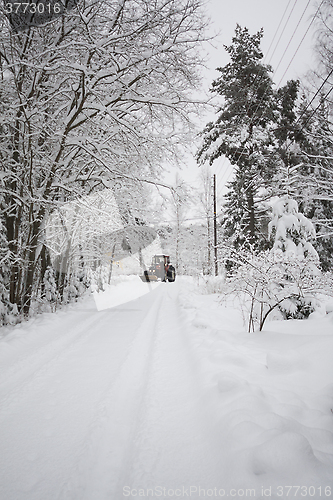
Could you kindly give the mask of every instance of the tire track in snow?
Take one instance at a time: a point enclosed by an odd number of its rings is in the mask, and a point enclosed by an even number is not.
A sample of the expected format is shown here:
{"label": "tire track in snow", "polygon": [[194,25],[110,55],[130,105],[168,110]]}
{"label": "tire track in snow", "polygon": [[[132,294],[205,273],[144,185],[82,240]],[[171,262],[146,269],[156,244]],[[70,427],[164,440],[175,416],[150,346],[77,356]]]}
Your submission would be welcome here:
{"label": "tire track in snow", "polygon": [[202,393],[198,387],[194,361],[191,356],[177,300],[177,286],[168,284],[160,288],[158,297],[141,325],[118,374],[103,395],[80,451],[81,458],[56,500],[104,500],[124,498],[124,486],[138,490],[158,487],[175,488],[196,485],[208,488],[215,487],[222,474],[217,445],[209,430],[210,421],[207,417],[207,410],[202,408]]}
{"label": "tire track in snow", "polygon": [[[74,311],[56,316],[54,321],[50,318],[51,326],[47,333],[42,335],[29,332],[27,339],[23,336],[15,341],[21,343],[23,354],[12,359],[8,355],[11,345],[6,337],[0,340],[0,363],[1,367],[0,388],[0,399],[1,403],[0,414],[0,423],[2,417],[18,400],[17,395],[24,390],[28,394],[29,388],[33,388],[37,380],[47,376],[47,371],[64,358],[68,357],[84,342],[96,334],[100,325],[104,326],[107,319],[112,325],[112,319],[119,312],[119,308],[96,312],[94,305],[92,310],[84,311]],[[65,331],[60,331],[63,321],[72,313],[71,323],[76,323]],[[77,322],[77,314],[83,314],[84,318]],[[42,339],[43,345],[39,345]],[[94,304],[92,298],[90,302]]]}
{"label": "tire track in snow", "polygon": [[[213,487],[212,481],[220,474],[218,455],[207,431],[209,424],[202,406],[201,393],[196,384],[196,375],[176,298],[177,284],[164,284],[140,303],[143,308],[140,313],[129,313],[127,319],[122,317],[125,311],[115,313],[106,311],[81,322],[72,334],[71,345],[62,347],[63,334],[57,346],[56,358],[52,357],[53,348],[39,350],[44,365],[28,377],[27,384],[21,383],[27,371],[18,365],[17,392],[13,401],[12,413],[7,413],[6,427],[2,427],[3,463],[3,484],[0,488],[7,500],[105,500],[124,498],[123,487],[175,487],[190,485],[200,479],[200,486]],[[50,384],[54,385],[55,396],[47,395]],[[17,413],[27,411],[22,420]],[[51,358],[45,362],[45,351]],[[53,383],[55,378],[59,378],[59,385]],[[147,304],[153,301],[147,314]],[[31,431],[32,435],[26,438],[25,433]],[[38,426],[33,422],[38,417]],[[89,377],[96,378],[90,383]],[[82,379],[83,387],[78,387]],[[9,422],[12,414],[14,422]]]}
{"label": "tire track in snow", "polygon": [[108,500],[112,498],[116,498],[113,494],[123,470],[123,463],[130,449],[137,423],[137,416],[145,393],[152,355],[153,339],[156,333],[156,324],[164,298],[163,287],[159,287],[155,292],[157,296],[144,319],[137,330],[126,357],[123,361],[116,378],[112,380],[101,398],[78,453],[81,457],[70,472],[69,476],[56,500]]}
{"label": "tire track in snow", "polygon": [[[176,287],[166,289],[167,293],[158,319],[148,383],[138,420],[135,438],[127,456],[127,462],[112,498],[123,498],[125,492],[127,498],[137,498],[140,488],[145,493],[146,499],[160,496],[163,489],[181,492],[192,486],[206,489],[218,487],[224,474],[216,436],[210,433],[210,425],[209,408],[204,408],[204,398],[198,382],[194,359],[192,358],[185,325],[183,325]],[[190,498],[202,498],[202,494],[197,494],[193,491]],[[155,496],[148,492],[148,488],[154,492]],[[133,496],[129,495],[131,489],[134,489]]]}
{"label": "tire track in snow", "polygon": [[[115,384],[120,373],[120,369],[136,344],[134,339],[140,334],[142,321],[146,321],[148,306],[158,300],[159,293],[156,291],[133,302],[117,308],[100,313],[93,313],[92,317],[81,322],[76,329],[69,348],[62,344],[64,348],[57,352],[57,356],[45,363],[45,357],[41,356],[42,365],[28,378],[27,383],[17,384],[9,405],[3,409],[3,420],[0,430],[0,497],[9,500],[40,500],[59,498],[65,492],[64,498],[71,498],[81,500],[80,490],[89,476],[98,456],[94,453],[99,447],[98,437],[100,428],[104,429],[104,401],[110,387]],[[76,469],[75,464],[82,463],[83,477],[75,475]],[[32,333],[34,343],[44,328],[43,322],[40,330]],[[65,317],[61,323],[64,329],[73,322]],[[20,364],[22,379],[26,373]],[[44,347],[39,350],[39,355],[44,352]],[[46,351],[54,354],[54,349]],[[68,478],[73,474],[73,480]],[[29,349],[32,343],[28,342]]]}
{"label": "tire track in snow", "polygon": [[47,376],[47,371],[56,364],[59,363],[62,358],[70,356],[73,350],[77,349],[79,343],[85,341],[89,336],[94,335],[97,327],[105,321],[106,311],[103,315],[93,314],[91,318],[85,318],[68,331],[64,332],[53,341],[37,349],[27,357],[20,359],[12,366],[1,374],[0,391],[1,408],[0,411],[0,423],[7,414],[11,407],[21,400],[18,395],[24,391],[27,398],[29,389],[34,389],[37,380]]}

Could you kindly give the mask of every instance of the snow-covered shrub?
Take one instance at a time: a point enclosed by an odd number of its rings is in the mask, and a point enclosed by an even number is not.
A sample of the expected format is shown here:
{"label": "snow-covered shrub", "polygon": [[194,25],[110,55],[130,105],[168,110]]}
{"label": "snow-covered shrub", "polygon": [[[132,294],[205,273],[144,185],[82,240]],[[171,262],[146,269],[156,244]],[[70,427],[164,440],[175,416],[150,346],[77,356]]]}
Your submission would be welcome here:
{"label": "snow-covered shrub", "polygon": [[[298,283],[301,290],[301,283],[310,282],[312,277],[320,275],[319,266],[319,257],[310,240],[315,238],[315,230],[313,225],[310,220],[298,211],[298,203],[287,195],[275,201],[273,208],[273,215],[272,220],[269,224],[269,235],[274,238],[273,252],[275,256],[276,260],[280,261],[285,270],[285,278],[294,283]],[[283,315],[287,319],[300,319],[307,318],[314,310],[314,306],[313,299],[305,297],[296,293],[289,301],[282,303],[279,307]]]}
{"label": "snow-covered shrub", "polygon": [[310,220],[298,211],[298,205],[296,201],[286,196],[277,200],[273,206],[273,217],[268,227],[270,236],[274,238],[273,252],[281,252],[287,255],[294,255],[304,257],[311,256],[319,262],[318,254],[309,240],[315,238],[315,230],[313,225]]}
{"label": "snow-covered shrub", "polygon": [[86,292],[90,285],[90,282],[85,272],[75,271],[77,272],[67,275],[61,275],[55,271],[52,266],[48,266],[45,272],[40,290],[32,302],[30,313],[30,317],[45,312],[55,312],[57,308],[77,300]]}
{"label": "snow-covered shrub", "polygon": [[201,274],[200,276],[199,285],[201,292],[205,294],[210,294],[223,293],[223,292],[225,285],[225,277],[223,276],[213,276],[205,275]]}
{"label": "snow-covered shrub", "polygon": [[297,203],[288,196],[277,200],[273,207],[273,218],[269,226],[270,234],[274,237],[274,241],[272,250],[256,254],[248,251],[238,252],[231,250],[227,258],[238,265],[234,267],[233,274],[227,277],[225,293],[237,294],[242,300],[242,305],[248,319],[248,331],[254,330],[257,326],[261,331],[265,321],[272,312],[279,312],[281,317],[285,319],[295,318],[299,319],[306,318],[313,312],[317,304],[317,297],[319,293],[333,294],[332,277],[321,273],[317,253],[309,240],[315,236],[314,228],[311,223],[304,215],[299,213]]}
{"label": "snow-covered shrub", "polygon": [[19,311],[18,313],[17,305],[10,303],[8,295],[8,290],[4,285],[1,277],[0,286],[0,326],[9,325],[14,325],[20,321]]}
{"label": "snow-covered shrub", "polygon": [[86,278],[90,281],[90,285],[91,291],[104,291],[106,286],[109,282],[110,272],[110,266],[104,265],[100,265],[102,266],[98,266],[95,270],[90,269],[88,272],[88,278]]}
{"label": "snow-covered shrub", "polygon": [[299,319],[308,317],[317,305],[317,295],[323,293],[332,294],[332,279],[318,271],[315,274],[316,261],[310,256],[305,259],[293,255],[285,256],[281,259],[281,255],[267,251],[258,255],[247,253],[235,254],[234,258],[239,264],[232,276],[227,278],[224,293],[228,295],[237,295],[241,302],[243,312],[247,318],[248,330],[262,329],[267,318],[273,311],[280,318],[288,319],[295,318]]}
{"label": "snow-covered shrub", "polygon": [[60,295],[57,287],[54,269],[50,266],[48,266],[45,272],[43,280],[43,288],[42,286],[43,292],[43,302],[49,306],[49,310],[53,312],[56,310],[57,305],[60,301]]}
{"label": "snow-covered shrub", "polygon": [[74,273],[67,276],[65,284],[62,298],[62,302],[66,304],[72,302],[76,300],[80,297],[87,291],[90,286],[89,278],[84,274],[79,273],[74,275]]}

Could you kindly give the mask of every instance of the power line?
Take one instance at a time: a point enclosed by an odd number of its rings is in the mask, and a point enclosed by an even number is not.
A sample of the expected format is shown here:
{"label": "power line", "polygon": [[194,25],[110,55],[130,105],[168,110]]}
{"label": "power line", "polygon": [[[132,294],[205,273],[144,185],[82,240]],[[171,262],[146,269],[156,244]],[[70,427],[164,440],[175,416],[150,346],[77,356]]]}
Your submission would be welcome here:
{"label": "power line", "polygon": [[[281,59],[278,65],[279,66],[285,55],[286,51],[290,44],[292,39],[293,38],[304,15],[305,11],[306,11],[311,0],[308,0],[308,2],[299,20],[295,29],[294,30]],[[256,116],[260,106],[262,103],[264,99],[267,94],[268,88],[267,88],[265,92],[263,94],[259,102],[252,118],[249,125],[253,124],[253,122]],[[237,154],[241,155],[240,156],[244,154],[246,144],[245,143],[240,153],[235,152],[231,160],[230,159],[231,164],[235,159]],[[297,0],[296,0],[285,24],[285,26],[281,35],[278,42],[278,44],[280,40],[286,26],[297,2]],[[320,5],[317,10],[316,15],[320,8],[323,2],[323,0],[322,1]],[[294,58],[300,46],[302,44],[300,44],[296,51],[294,55]],[[305,36],[304,36],[301,42],[304,40]],[[273,77],[276,72],[276,69],[273,75]],[[291,63],[290,62],[288,67],[289,67]],[[287,72],[285,71],[284,75]],[[313,20],[311,23],[312,24]]]}
{"label": "power line", "polygon": [[[183,222],[193,221],[200,220],[206,221],[208,219],[212,220],[214,219],[214,215],[210,216],[204,215],[202,216],[187,218],[182,219]],[[177,222],[177,219],[172,219],[170,220],[161,220],[157,223],[153,223],[151,224],[155,226],[161,223],[173,223]]]}
{"label": "power line", "polygon": [[[295,0],[294,4],[285,24],[283,29],[277,42],[274,50],[272,55],[271,56],[269,60],[269,64],[270,63],[273,57],[281,39],[284,32],[290,19],[296,5],[298,0]],[[289,4],[288,5],[289,7]]]}
{"label": "power line", "polygon": [[[307,4],[301,15],[284,52],[273,75],[273,77],[278,68],[283,60],[292,40],[293,39],[298,28],[310,3],[311,0],[308,0]],[[280,84],[295,57],[309,30],[314,20],[315,16],[314,16],[295,52],[284,73],[279,83]],[[284,32],[293,12],[298,0],[295,1],[286,21],[277,43],[273,52],[270,58],[270,62],[272,59]],[[281,25],[285,15],[289,7],[291,0],[289,0],[288,4],[281,18],[277,29],[273,37],[273,39],[269,47],[266,57],[268,53],[274,42],[274,38],[275,38]],[[261,99],[252,117],[250,124],[253,122],[258,113],[259,108],[264,98],[267,94],[268,88],[263,94]],[[240,155],[244,154],[245,148],[245,143],[240,153],[235,151],[232,157],[229,161],[232,166],[237,154]],[[255,88],[258,89],[261,82],[263,78],[263,75],[259,80]],[[255,78],[250,87],[254,87],[258,76],[258,73]],[[228,176],[223,185],[220,191],[221,192],[226,182],[232,174],[233,170]],[[242,122],[240,117],[236,123],[236,127]],[[316,15],[320,8],[323,2],[323,0],[317,10]]]}
{"label": "power line", "polygon": [[268,57],[269,52],[274,42],[276,36],[282,23],[284,17],[288,9],[291,2],[291,0],[289,0],[289,1],[285,10],[281,18],[278,26],[273,37],[272,42],[271,42],[264,58],[263,62],[265,61],[266,57]]}
{"label": "power line", "polygon": [[[296,121],[294,125],[297,125],[307,110],[320,92],[321,90],[327,82],[330,77],[333,73],[333,69],[332,69],[327,76],[317,91],[314,95],[311,100],[306,106]],[[307,118],[303,124],[304,127],[310,120],[314,115],[321,105],[321,101],[310,115]],[[333,86],[332,85],[330,89],[322,99],[323,101],[327,100],[328,95],[332,92],[333,88]],[[287,144],[286,150],[288,150],[292,143],[291,141],[288,146]]]}
{"label": "power line", "polygon": [[319,11],[324,0],[322,0],[314,16],[313,16],[311,21],[300,42],[288,65],[279,82],[277,86],[278,87],[279,87],[285,75],[294,59],[297,53],[307,34],[315,19],[317,14]]}
{"label": "power line", "polygon": [[[273,74],[273,76],[275,75],[285,55],[296,32],[297,31],[303,17],[311,1],[312,0],[308,0],[308,2],[304,10],[303,11],[301,16],[298,22],[286,47],[280,60]],[[300,44],[300,46],[303,40],[303,38]],[[297,52],[298,51],[296,51],[295,56]]]}
{"label": "power line", "polygon": [[[273,56],[281,38],[290,19],[292,13],[296,5],[298,0],[295,0],[294,4],[285,24],[283,29],[270,60]],[[263,94],[255,110],[249,125],[252,125],[260,106],[267,94],[268,86],[266,90]],[[260,84],[264,77],[263,74],[259,80],[258,84],[254,90],[258,90]],[[230,161],[232,165],[237,155],[236,150]],[[243,147],[239,154],[242,155],[245,150],[245,143]],[[241,122],[241,116],[236,123],[236,128]],[[258,74],[257,74],[250,88],[255,84]],[[281,24],[283,18],[286,10],[283,15],[279,24]],[[292,38],[288,41],[288,47],[292,39]],[[301,17],[302,18],[306,9],[305,9]],[[293,37],[297,28],[296,28],[292,36]],[[282,57],[279,64],[281,63]],[[300,22],[300,19],[299,21],[298,26]]]}
{"label": "power line", "polygon": [[218,197],[221,198],[223,197],[222,192],[223,189],[226,185],[229,180],[233,174],[234,173],[234,169],[232,165],[230,163],[231,171],[226,170],[227,174],[227,175],[223,183],[223,184],[218,193]]}
{"label": "power line", "polygon": [[230,172],[229,174],[228,171],[229,164],[225,170],[224,170],[222,178],[220,180],[221,184],[225,185],[226,182],[228,177],[230,176]]}

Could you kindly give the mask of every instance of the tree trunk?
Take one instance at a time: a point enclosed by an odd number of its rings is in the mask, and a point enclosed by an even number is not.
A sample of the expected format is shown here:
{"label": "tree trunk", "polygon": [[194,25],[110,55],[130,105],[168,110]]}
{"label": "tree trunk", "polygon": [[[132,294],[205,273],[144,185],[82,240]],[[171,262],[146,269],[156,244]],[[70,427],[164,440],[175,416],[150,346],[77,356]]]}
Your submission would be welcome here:
{"label": "tree trunk", "polygon": [[29,243],[29,249],[27,253],[27,270],[25,279],[25,283],[23,299],[23,311],[25,316],[28,316],[30,308],[33,291],[34,279],[36,264],[36,252],[38,243],[38,239],[40,228],[40,218],[32,223],[32,232]]}
{"label": "tree trunk", "polygon": [[43,245],[40,255],[41,261],[40,284],[42,297],[44,297],[45,293],[45,289],[44,280],[45,273],[48,267],[51,266],[51,261],[49,253],[45,245]]}
{"label": "tree trunk", "polygon": [[249,219],[248,228],[250,245],[255,243],[256,234],[255,236],[255,216],[254,203],[254,199],[252,187],[249,187],[248,190],[247,201],[248,205]]}
{"label": "tree trunk", "polygon": [[21,270],[18,263],[19,255],[18,241],[17,228],[17,218],[14,214],[14,216],[6,216],[5,219],[7,236],[8,246],[11,254],[15,259],[11,266],[10,279],[10,295],[9,299],[12,304],[16,304],[19,306],[19,292],[20,274]]}
{"label": "tree trunk", "polygon": [[210,275],[212,274],[211,269],[211,243],[210,224],[210,219],[208,215],[207,220],[207,239],[208,245],[207,252],[208,250],[207,263],[207,269],[208,275]]}

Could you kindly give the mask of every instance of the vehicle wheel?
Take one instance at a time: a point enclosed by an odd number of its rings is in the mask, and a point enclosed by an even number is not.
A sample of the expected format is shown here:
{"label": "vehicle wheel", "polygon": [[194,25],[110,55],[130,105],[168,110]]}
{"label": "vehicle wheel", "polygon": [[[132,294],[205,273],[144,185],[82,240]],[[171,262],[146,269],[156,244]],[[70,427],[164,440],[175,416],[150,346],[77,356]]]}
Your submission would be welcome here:
{"label": "vehicle wheel", "polygon": [[175,274],[175,270],[173,266],[169,266],[168,273],[168,281],[170,282],[174,282],[175,280],[176,275]]}

